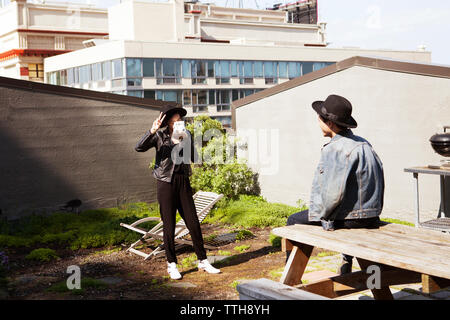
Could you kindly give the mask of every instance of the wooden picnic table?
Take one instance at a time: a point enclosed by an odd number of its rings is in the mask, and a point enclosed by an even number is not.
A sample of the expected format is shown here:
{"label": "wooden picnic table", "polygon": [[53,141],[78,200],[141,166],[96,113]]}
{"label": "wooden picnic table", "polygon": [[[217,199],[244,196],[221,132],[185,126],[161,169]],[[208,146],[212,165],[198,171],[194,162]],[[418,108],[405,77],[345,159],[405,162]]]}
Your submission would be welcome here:
{"label": "wooden picnic table", "polygon": [[[334,231],[325,231],[321,226],[303,225],[295,225],[277,228],[273,229],[272,233],[282,238],[282,251],[292,250],[281,278],[281,283],[327,297],[333,298],[369,289],[367,280],[373,275],[366,269],[373,264],[380,268],[380,289],[371,289],[375,299],[394,299],[388,286],[422,282],[423,292],[430,293],[441,289],[450,286],[450,235],[435,231],[394,224],[383,223],[378,229],[341,229]],[[311,283],[303,284],[301,280],[314,247],[347,254],[356,257],[362,271],[336,276]]]}

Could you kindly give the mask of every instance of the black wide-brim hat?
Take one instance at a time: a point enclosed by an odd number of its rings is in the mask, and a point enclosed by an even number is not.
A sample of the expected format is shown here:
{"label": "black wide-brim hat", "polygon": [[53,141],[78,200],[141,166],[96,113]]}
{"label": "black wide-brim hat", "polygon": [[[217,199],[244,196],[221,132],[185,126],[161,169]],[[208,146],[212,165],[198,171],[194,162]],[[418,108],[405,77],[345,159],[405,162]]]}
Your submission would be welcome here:
{"label": "black wide-brim hat", "polygon": [[175,114],[177,113],[181,116],[179,117],[183,117],[187,114],[187,110],[183,108],[179,103],[173,102],[174,103],[169,103],[162,108],[161,107],[161,111],[165,117],[161,125],[161,127],[163,127],[167,126],[169,119]]}
{"label": "black wide-brim hat", "polygon": [[351,116],[352,110],[352,106],[350,102],[345,98],[338,95],[329,95],[325,101],[316,101],[312,103],[312,108],[321,116],[325,119],[333,122],[343,127],[350,128],[356,128],[357,124],[356,120]]}

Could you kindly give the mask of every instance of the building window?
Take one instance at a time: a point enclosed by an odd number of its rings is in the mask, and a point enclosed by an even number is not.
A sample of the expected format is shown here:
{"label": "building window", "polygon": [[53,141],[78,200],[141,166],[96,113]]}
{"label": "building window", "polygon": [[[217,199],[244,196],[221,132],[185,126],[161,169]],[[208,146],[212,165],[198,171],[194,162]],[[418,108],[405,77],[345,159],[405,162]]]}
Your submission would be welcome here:
{"label": "building window", "polygon": [[143,77],[154,77],[155,75],[155,59],[143,59]]}
{"label": "building window", "polygon": [[142,59],[128,58],[126,58],[126,76],[127,78],[132,77],[142,77]]}
{"label": "building window", "polygon": [[255,61],[254,64],[254,77],[257,78],[262,78],[263,76],[263,62],[261,61]]}
{"label": "building window", "polygon": [[74,84],[75,83],[74,78],[74,68],[71,68],[67,70],[67,84],[70,86]]}
{"label": "building window", "polygon": [[130,78],[132,79],[128,79],[126,80],[127,84],[127,87],[141,87],[142,85],[142,78]]}
{"label": "building window", "polygon": [[308,74],[309,73],[313,71],[313,62],[303,62],[302,65],[302,75]]}
{"label": "building window", "polygon": [[213,62],[212,60],[207,62],[208,72],[208,77],[213,78],[214,76],[214,60]]}
{"label": "building window", "polygon": [[289,79],[293,79],[301,76],[301,63],[299,62],[289,62],[288,65],[288,73]]}
{"label": "building window", "polygon": [[43,64],[28,64],[29,78],[44,78],[44,71]]}
{"label": "building window", "polygon": [[199,112],[207,112],[208,98],[208,90],[192,90],[192,101],[193,111],[194,113]]}
{"label": "building window", "polygon": [[102,64],[100,63],[96,63],[92,65],[92,79],[93,81],[97,81],[102,80]]}
{"label": "building window", "polygon": [[230,68],[230,62],[228,61],[216,61],[215,64],[215,70],[216,84],[230,84],[230,79],[231,75]]}
{"label": "building window", "polygon": [[186,79],[191,77],[191,61],[189,60],[182,60],[182,77]]}
{"label": "building window", "polygon": [[124,76],[123,67],[123,59],[116,59],[112,61],[113,68],[112,69],[113,73],[112,77],[113,79],[117,78],[120,78]]}
{"label": "building window", "polygon": [[231,104],[230,97],[230,90],[217,90],[216,93],[216,104],[217,110],[218,112],[225,111],[229,111],[230,109],[230,102]]}
{"label": "building window", "polygon": [[275,84],[278,82],[277,79],[277,64],[276,62],[266,61],[264,63],[264,73],[265,83],[268,84]]}
{"label": "building window", "polygon": [[110,80],[112,78],[111,65],[111,61],[104,61],[106,62],[102,62],[102,80]]}
{"label": "building window", "polygon": [[324,62],[315,62],[313,65],[313,71],[316,71],[326,67],[328,64]]}
{"label": "building window", "polygon": [[67,70],[62,70],[58,73],[60,73],[60,83],[58,84],[63,85],[65,85],[63,86],[67,85]]}
{"label": "building window", "polygon": [[144,98],[147,98],[155,100],[155,91],[153,90],[144,90]]}
{"label": "building window", "polygon": [[91,65],[85,65],[80,67],[80,83],[89,83],[91,80]]}
{"label": "building window", "polygon": [[174,102],[181,103],[181,97],[182,93],[181,90],[160,90],[156,91],[156,98],[157,100],[168,101]]}
{"label": "building window", "polygon": [[191,70],[192,84],[206,84],[207,72],[207,62],[205,61],[195,60],[191,65]]}
{"label": "building window", "polygon": [[192,103],[191,90],[184,90],[183,93],[183,105],[191,105]]}
{"label": "building window", "polygon": [[240,61],[238,64],[239,75],[240,79],[240,84],[253,84],[253,62],[251,61]]}
{"label": "building window", "polygon": [[156,62],[156,70],[157,84],[172,84],[181,82],[181,61],[174,59],[158,59],[154,62]]}
{"label": "building window", "polygon": [[284,79],[288,78],[287,67],[287,62],[279,62],[278,65],[278,70],[279,78],[283,78]]}
{"label": "building window", "polygon": [[131,90],[133,91],[128,90],[126,94],[129,96],[140,97],[138,98],[143,98],[143,90]]}
{"label": "building window", "polygon": [[80,69],[79,67],[75,67],[74,69],[73,67],[74,73],[74,83],[78,83],[76,84],[80,83]]}
{"label": "building window", "polygon": [[231,77],[238,77],[238,62],[236,61],[231,61],[230,65],[231,69]]}

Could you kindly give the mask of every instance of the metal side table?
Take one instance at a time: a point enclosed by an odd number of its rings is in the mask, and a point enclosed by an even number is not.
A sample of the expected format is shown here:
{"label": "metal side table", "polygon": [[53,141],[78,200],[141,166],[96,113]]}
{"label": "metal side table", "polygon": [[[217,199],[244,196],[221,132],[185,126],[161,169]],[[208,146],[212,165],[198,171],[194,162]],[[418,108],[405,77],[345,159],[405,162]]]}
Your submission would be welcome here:
{"label": "metal side table", "polygon": [[[413,167],[404,169],[405,172],[413,173],[413,176],[415,180],[416,216],[415,227],[421,227],[431,229],[439,231],[450,232],[450,217],[445,215],[450,211],[450,208],[446,208],[446,185],[445,180],[450,178],[450,169],[423,167]],[[440,176],[440,180],[441,202],[437,218],[432,220],[421,223],[420,221],[419,206],[419,180],[418,178],[419,174],[427,174],[438,175]]]}

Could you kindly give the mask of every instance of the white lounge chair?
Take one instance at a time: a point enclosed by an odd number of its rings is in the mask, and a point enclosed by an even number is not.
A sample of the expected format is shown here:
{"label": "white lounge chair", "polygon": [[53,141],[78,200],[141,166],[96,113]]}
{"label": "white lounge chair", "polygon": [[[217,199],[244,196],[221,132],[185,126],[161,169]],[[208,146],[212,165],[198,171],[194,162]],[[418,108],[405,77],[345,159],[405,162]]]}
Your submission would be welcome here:
{"label": "white lounge chair", "polygon": [[[151,257],[164,252],[164,244],[160,244],[151,252],[147,254],[134,248],[138,245],[149,241],[158,240],[163,241],[163,223],[159,217],[149,217],[138,220],[130,225],[122,223],[120,225],[126,228],[144,235],[139,240],[130,245],[130,246],[126,251],[134,253],[143,257],[147,260]],[[193,195],[193,197],[199,222],[201,223],[209,213],[214,205],[223,197],[223,195],[210,192],[199,191]],[[182,219],[175,225],[175,237],[176,249],[185,245],[192,245],[192,241],[184,238],[189,234],[189,230],[187,228],[183,219]],[[161,221],[149,231],[143,229],[136,226],[149,221]],[[205,245],[205,248],[214,249],[213,247]]]}

